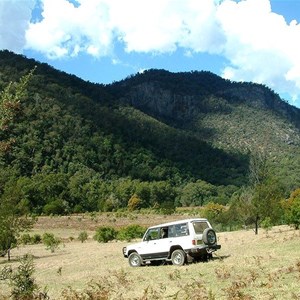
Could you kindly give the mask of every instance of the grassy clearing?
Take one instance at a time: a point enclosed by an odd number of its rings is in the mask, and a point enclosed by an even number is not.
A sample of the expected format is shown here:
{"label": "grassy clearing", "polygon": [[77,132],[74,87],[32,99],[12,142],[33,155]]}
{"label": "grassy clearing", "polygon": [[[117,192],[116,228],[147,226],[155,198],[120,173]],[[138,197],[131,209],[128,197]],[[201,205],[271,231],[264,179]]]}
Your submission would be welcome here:
{"label": "grassy clearing", "polygon": [[[35,276],[40,287],[47,286],[50,299],[78,299],[73,291],[97,290],[99,299],[165,299],[169,296],[173,299],[289,299],[300,299],[300,232],[285,226],[275,227],[267,233],[262,229],[257,237],[252,230],[220,233],[218,235],[222,249],[215,254],[213,260],[206,263],[198,263],[177,267],[169,265],[134,268],[129,267],[127,260],[122,257],[122,248],[127,242],[110,242],[106,244],[100,244],[92,240],[93,228],[89,225],[71,228],[71,226],[65,227],[48,219],[47,227],[42,228],[40,224],[36,226],[35,231],[40,232],[44,231],[53,232],[66,240],[54,254],[47,251],[43,245],[37,245],[23,246],[12,251],[12,265],[18,266],[17,258],[27,253],[33,254],[36,271]],[[88,230],[90,239],[83,243],[77,240],[69,241],[68,237],[72,235],[76,238],[81,230]],[[0,289],[3,293],[8,292],[7,286],[0,282]],[[8,264],[4,258],[0,258],[0,269]],[[156,223],[161,222],[156,220],[151,220]],[[73,288],[68,292],[67,287]],[[100,289],[102,298],[98,294]]]}

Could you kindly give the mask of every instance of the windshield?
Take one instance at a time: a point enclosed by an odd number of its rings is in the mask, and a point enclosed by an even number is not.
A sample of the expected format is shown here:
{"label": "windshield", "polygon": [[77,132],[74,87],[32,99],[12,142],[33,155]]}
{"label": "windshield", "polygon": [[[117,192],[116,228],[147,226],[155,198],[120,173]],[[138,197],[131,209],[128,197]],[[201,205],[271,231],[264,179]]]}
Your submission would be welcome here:
{"label": "windshield", "polygon": [[146,241],[151,240],[155,240],[159,238],[159,228],[152,228],[148,230],[145,235],[143,240]]}

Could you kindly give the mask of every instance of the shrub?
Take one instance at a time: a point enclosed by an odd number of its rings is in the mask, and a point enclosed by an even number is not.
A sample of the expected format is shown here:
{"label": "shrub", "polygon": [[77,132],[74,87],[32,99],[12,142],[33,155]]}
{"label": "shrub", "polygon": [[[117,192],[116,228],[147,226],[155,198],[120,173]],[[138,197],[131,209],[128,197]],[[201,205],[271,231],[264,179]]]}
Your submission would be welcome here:
{"label": "shrub", "polygon": [[288,223],[294,227],[295,229],[299,229],[300,227],[300,196],[294,200],[287,218],[288,219]]}
{"label": "shrub", "polygon": [[39,291],[40,289],[36,283],[33,274],[35,270],[33,262],[32,256],[28,255],[24,255],[20,260],[20,264],[15,271],[9,266],[2,269],[0,279],[9,281],[9,286],[12,288],[10,298],[18,300],[23,299],[23,300],[36,299],[49,299],[46,291],[42,292]]}
{"label": "shrub", "polygon": [[162,203],[160,207],[160,212],[165,215],[170,215],[174,213],[175,211],[175,209],[174,202],[170,201],[165,201],[167,202]]}
{"label": "shrub", "polygon": [[266,217],[261,223],[261,227],[264,229],[268,232],[272,227],[272,222],[270,217]]}
{"label": "shrub", "polygon": [[25,245],[32,244],[37,244],[41,243],[42,240],[41,235],[37,234],[34,234],[32,237],[30,234],[26,233],[22,235],[19,240],[20,243]]}
{"label": "shrub", "polygon": [[83,205],[77,204],[76,204],[73,209],[73,212],[76,213],[80,213],[84,212],[84,210],[82,206]]}
{"label": "shrub", "polygon": [[42,242],[42,238],[40,234],[34,234],[31,239],[33,244],[38,244]]}
{"label": "shrub", "polygon": [[121,228],[119,232],[118,233],[117,238],[120,240],[124,240],[129,241],[136,238],[141,238],[146,230],[147,229],[139,225],[128,225],[128,226]]}
{"label": "shrub", "polygon": [[205,205],[203,211],[203,215],[212,222],[217,222],[221,221],[223,215],[226,210],[226,207],[220,204],[212,202],[209,202],[209,203]]}
{"label": "shrub", "polygon": [[282,201],[282,207],[284,208],[285,214],[285,218],[287,223],[292,226],[296,229],[300,229],[300,188],[294,191],[291,195],[289,199]]}
{"label": "shrub", "polygon": [[55,252],[55,248],[56,250],[61,242],[60,239],[54,236],[54,234],[50,233],[44,233],[42,239],[43,242],[46,247],[47,251],[48,250],[50,249],[52,253]]}
{"label": "shrub", "polygon": [[22,235],[21,234],[20,240],[19,238],[20,243],[25,245],[32,244],[32,239],[30,235],[31,234],[26,233]]}
{"label": "shrub", "polygon": [[115,239],[117,235],[117,231],[112,227],[108,226],[105,226],[97,228],[96,233],[94,236],[94,239],[99,242],[107,243],[108,241],[113,240]]}
{"label": "shrub", "polygon": [[135,194],[133,195],[132,195],[128,202],[128,205],[127,206],[129,211],[133,211],[139,209],[141,204],[141,199]]}
{"label": "shrub", "polygon": [[60,199],[58,199],[46,204],[43,208],[43,212],[47,215],[63,215],[66,211],[66,205],[64,201]]}
{"label": "shrub", "polygon": [[88,235],[86,231],[81,231],[83,232],[80,232],[78,236],[78,241],[79,239],[82,243],[88,239]]}

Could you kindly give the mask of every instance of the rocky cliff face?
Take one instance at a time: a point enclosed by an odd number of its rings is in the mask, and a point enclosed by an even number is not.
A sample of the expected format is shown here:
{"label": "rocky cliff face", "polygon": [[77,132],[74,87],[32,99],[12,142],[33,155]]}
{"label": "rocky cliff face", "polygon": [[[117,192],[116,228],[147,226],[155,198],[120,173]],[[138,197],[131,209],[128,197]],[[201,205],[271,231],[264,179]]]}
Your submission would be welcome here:
{"label": "rocky cliff face", "polygon": [[138,109],[148,114],[156,117],[163,118],[180,121],[184,121],[189,119],[195,117],[199,111],[199,105],[196,104],[200,102],[198,98],[192,95],[179,95],[174,93],[170,90],[165,89],[160,86],[159,83],[153,82],[145,82],[137,85],[131,88],[130,92],[124,97],[122,97],[122,102],[129,104]]}
{"label": "rocky cliff face", "polygon": [[[186,75],[192,83],[187,87],[187,79],[182,75],[183,80],[174,79],[171,73],[167,72],[171,77],[157,79],[151,74],[150,78],[141,76],[140,80],[136,80],[129,79],[122,82],[124,88],[122,92],[121,101],[134,107],[156,118],[182,123],[186,123],[202,114],[216,113],[223,114],[233,113],[235,107],[241,105],[245,105],[261,110],[266,110],[288,119],[300,130],[300,110],[290,105],[281,99],[278,95],[268,88],[262,85],[250,83],[239,83],[226,81],[218,76],[204,73],[200,77],[198,73],[193,76],[193,74]],[[206,80],[205,76],[211,77]],[[140,74],[135,76],[139,78]]]}

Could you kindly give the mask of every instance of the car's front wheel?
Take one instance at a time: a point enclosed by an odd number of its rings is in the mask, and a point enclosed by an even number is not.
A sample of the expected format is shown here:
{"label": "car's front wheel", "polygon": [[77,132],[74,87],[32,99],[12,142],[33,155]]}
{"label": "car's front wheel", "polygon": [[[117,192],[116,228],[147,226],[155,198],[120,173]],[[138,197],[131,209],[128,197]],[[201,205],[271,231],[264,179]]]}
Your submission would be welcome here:
{"label": "car's front wheel", "polygon": [[177,250],[174,250],[171,256],[171,260],[173,265],[181,266],[184,265],[184,264],[186,260],[186,255],[184,251],[180,249],[175,249]]}
{"label": "car's front wheel", "polygon": [[142,265],[142,259],[140,255],[136,252],[134,252],[130,254],[128,258],[129,262],[129,265],[132,267],[138,267]]}

